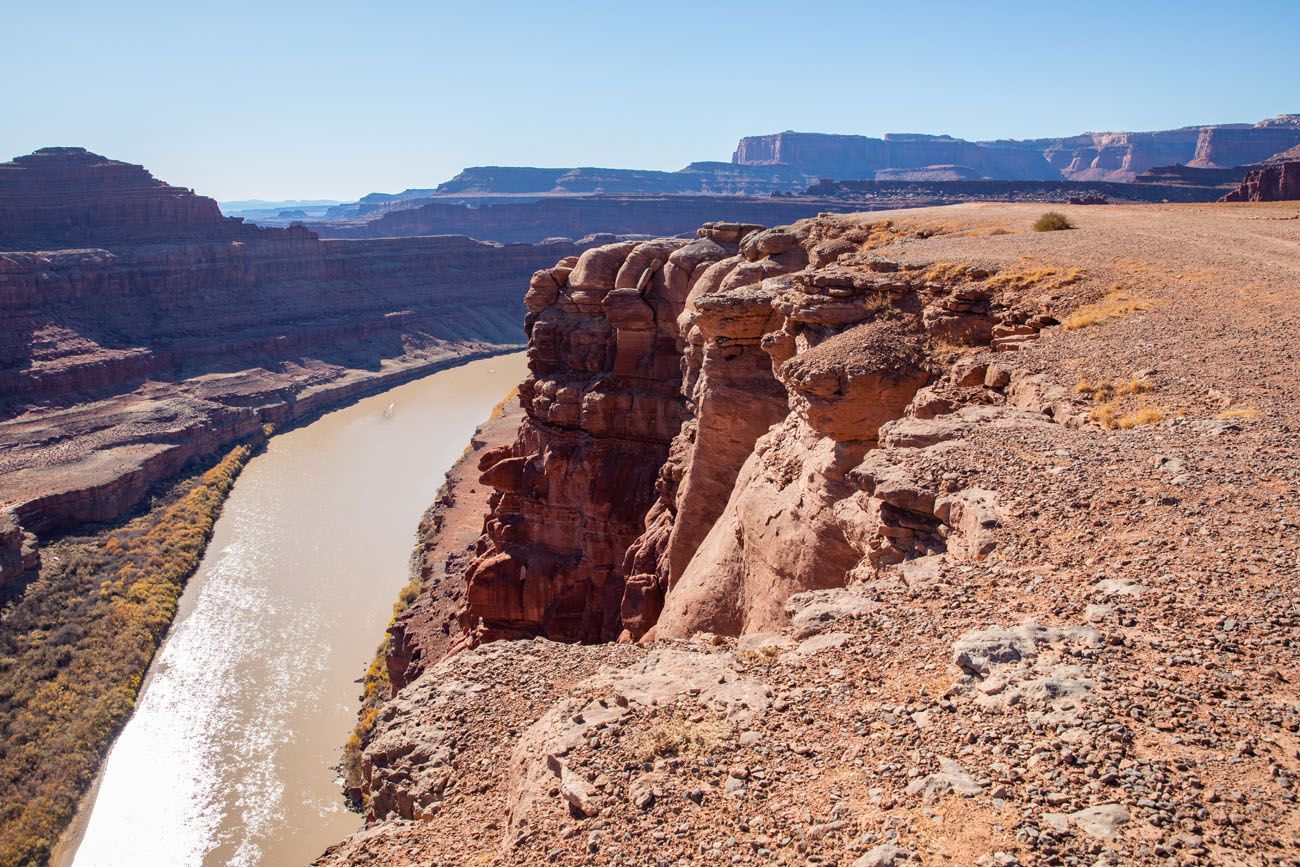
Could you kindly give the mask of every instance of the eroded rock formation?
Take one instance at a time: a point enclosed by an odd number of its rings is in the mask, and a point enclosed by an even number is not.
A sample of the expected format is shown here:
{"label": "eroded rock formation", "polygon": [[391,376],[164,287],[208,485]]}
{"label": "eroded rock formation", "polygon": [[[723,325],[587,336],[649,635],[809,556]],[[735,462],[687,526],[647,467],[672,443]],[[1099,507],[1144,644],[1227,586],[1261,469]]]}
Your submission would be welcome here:
{"label": "eroded rock formation", "polygon": [[[628,543],[618,615],[631,643],[564,644],[543,640],[487,642],[432,664],[380,710],[363,760],[366,825],[319,859],[319,865],[792,863],[1013,865],[1285,862],[1294,850],[1296,693],[1295,558],[1300,527],[1286,508],[1297,479],[1295,347],[1300,222],[1244,219],[1235,208],[1124,205],[1066,210],[1077,231],[1032,233],[1040,206],[999,205],[814,220],[777,230],[709,226],[722,257],[693,270],[677,325],[683,424],[668,446],[641,534]],[[625,324],[651,322],[617,275],[642,273],[662,252],[629,247],[592,255],[575,291],[570,262],[540,274],[529,299],[567,360],[533,379],[580,383],[609,378],[623,344],[657,364],[658,343],[616,339]],[[533,406],[528,437],[484,460],[489,475],[557,471],[571,503],[579,470],[607,465],[550,462],[569,434],[594,453],[601,428],[558,425]],[[496,493],[492,517],[544,521],[553,486]],[[529,528],[514,525],[520,547],[496,550],[527,564]],[[600,332],[604,354],[576,352],[575,337]],[[652,311],[670,296],[668,279],[640,299]],[[601,357],[603,373],[572,364]]]}
{"label": "eroded rock formation", "polygon": [[1220,201],[1229,202],[1262,202],[1295,200],[1300,199],[1300,159],[1267,164],[1248,173],[1237,188],[1223,197]]}
{"label": "eroded rock formation", "polygon": [[469,642],[533,635],[580,641],[765,631],[784,624],[783,604],[795,592],[845,585],[855,572],[945,548],[947,535],[974,534],[993,505],[972,499],[913,498],[900,506],[871,495],[877,480],[859,465],[882,445],[882,430],[911,413],[914,425],[957,412],[964,396],[925,388],[947,372],[939,356],[954,347],[1018,348],[1055,320],[1011,277],[976,268],[905,266],[872,252],[875,246],[933,230],[828,215],[775,229],[732,223],[707,224],[693,242],[671,239],[605,245],[535,274],[527,296],[531,377],[520,387],[526,418],[515,445],[484,454],[482,481],[497,489],[476,558],[467,572],[467,601],[462,620]]}

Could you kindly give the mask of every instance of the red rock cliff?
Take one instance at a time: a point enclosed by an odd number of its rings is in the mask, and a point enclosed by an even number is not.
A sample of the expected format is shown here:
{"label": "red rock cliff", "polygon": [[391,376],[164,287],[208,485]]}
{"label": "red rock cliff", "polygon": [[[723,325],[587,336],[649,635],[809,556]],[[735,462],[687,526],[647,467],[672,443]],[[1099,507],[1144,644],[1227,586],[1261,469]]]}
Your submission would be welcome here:
{"label": "red rock cliff", "polygon": [[112,240],[247,238],[259,235],[258,228],[223,216],[216,202],[185,188],[174,187],[156,179],[141,166],[109,159],[76,147],[50,147],[0,165],[0,248],[24,248],[33,241],[52,247],[69,247]]}
{"label": "red rock cliff", "polygon": [[1300,160],[1289,160],[1267,165],[1248,173],[1239,186],[1220,200],[1226,202],[1261,202],[1295,200],[1300,199]]}
{"label": "red rock cliff", "polygon": [[520,389],[527,417],[513,446],[484,453],[482,480],[496,489],[476,558],[467,572],[467,600],[461,623],[472,641],[533,635],[580,641],[660,635],[685,636],[703,630],[732,634],[779,627],[786,598],[799,591],[843,585],[852,572],[961,544],[961,507],[943,508],[933,500],[870,501],[876,481],[859,465],[882,444],[882,429],[912,412],[925,418],[957,409],[949,391],[925,388],[945,373],[940,348],[963,345],[1015,349],[1053,321],[1015,282],[978,269],[905,267],[871,252],[877,245],[934,230],[826,216],[774,230],[736,224],[707,224],[695,242],[668,239],[603,246],[535,275],[528,294],[531,376]]}

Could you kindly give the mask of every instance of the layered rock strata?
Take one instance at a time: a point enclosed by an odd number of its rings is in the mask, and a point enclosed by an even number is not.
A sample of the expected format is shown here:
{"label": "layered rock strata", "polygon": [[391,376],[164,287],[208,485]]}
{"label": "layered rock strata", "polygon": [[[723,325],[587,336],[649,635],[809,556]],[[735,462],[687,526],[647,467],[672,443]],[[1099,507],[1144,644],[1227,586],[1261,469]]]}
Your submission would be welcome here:
{"label": "layered rock strata", "polygon": [[1262,202],[1296,200],[1300,198],[1300,160],[1289,160],[1280,162],[1267,164],[1249,172],[1237,188],[1223,197],[1220,201],[1229,202]]}
{"label": "layered rock strata", "polygon": [[894,170],[939,167],[971,169],[978,177],[1007,180],[1056,180],[1130,182],[1148,169],[1182,163],[1199,168],[1224,168],[1257,163],[1300,143],[1300,122],[1295,115],[1284,115],[1254,124],[1226,124],[1158,131],[1090,133],[1060,138],[974,142],[943,136],[921,135],[888,135],[879,139],[860,136],[789,132],[742,138],[733,156],[733,162],[747,167],[767,166],[798,170],[823,178],[883,180]]}
{"label": "layered rock strata", "polygon": [[[179,472],[188,461],[244,438],[261,436],[263,425],[283,425],[349,398],[464,360],[518,347],[524,339],[519,287],[535,269],[600,241],[499,245],[453,236],[325,242],[304,228],[264,229],[223,217],[213,201],[154,179],[144,169],[72,148],[51,148],[0,166],[0,512],[37,534],[115,518],[134,506],[155,482]],[[6,577],[25,560],[20,544],[3,569]]]}
{"label": "layered rock strata", "polygon": [[314,222],[308,225],[326,238],[374,238],[451,233],[500,242],[536,242],[559,236],[576,238],[595,233],[670,235],[690,232],[707,220],[720,218],[770,223],[790,221],[824,212],[849,210],[844,204],[823,198],[680,195],[607,195],[540,197],[535,200],[490,202],[471,205],[460,201],[412,201],[361,219]]}
{"label": "layered rock strata", "polygon": [[470,642],[535,635],[573,641],[764,631],[782,624],[784,599],[796,592],[843,585],[857,572],[945,548],[982,504],[920,498],[901,506],[870,497],[877,482],[859,465],[881,445],[882,430],[909,413],[954,413],[961,399],[927,389],[918,409],[912,399],[945,372],[938,355],[964,347],[1019,348],[1055,321],[1031,286],[981,268],[906,266],[872,252],[878,245],[931,233],[933,229],[826,216],[775,229],[727,223],[707,224],[693,241],[665,239],[600,246],[534,275],[527,298],[531,377],[520,387],[526,419],[513,446],[483,454],[483,481],[496,489],[476,558],[468,569],[463,626]]}

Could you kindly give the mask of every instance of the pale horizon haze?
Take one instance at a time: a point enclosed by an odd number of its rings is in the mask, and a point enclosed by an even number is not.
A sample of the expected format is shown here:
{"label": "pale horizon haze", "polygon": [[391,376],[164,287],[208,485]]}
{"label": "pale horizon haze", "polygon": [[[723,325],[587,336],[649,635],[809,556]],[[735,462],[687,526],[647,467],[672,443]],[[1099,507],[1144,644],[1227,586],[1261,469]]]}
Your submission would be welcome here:
{"label": "pale horizon haze", "polygon": [[1086,8],[1030,2],[913,4],[864,2],[709,4],[316,2],[190,4],[146,2],[41,4],[6,0],[5,120],[0,125],[0,162],[45,146],[77,146],[147,167],[156,177],[218,199],[355,199],[369,192],[433,186],[471,165],[597,166],[675,170],[697,160],[729,160],[739,137],[788,130],[874,135],[895,132],[946,133],[970,139],[1047,137],[1106,130],[1143,130],[1255,120],[1300,110],[1294,53],[1280,46],[1278,35],[1300,32],[1300,3],[1245,0],[1225,14],[1221,3],[1092,3]]}

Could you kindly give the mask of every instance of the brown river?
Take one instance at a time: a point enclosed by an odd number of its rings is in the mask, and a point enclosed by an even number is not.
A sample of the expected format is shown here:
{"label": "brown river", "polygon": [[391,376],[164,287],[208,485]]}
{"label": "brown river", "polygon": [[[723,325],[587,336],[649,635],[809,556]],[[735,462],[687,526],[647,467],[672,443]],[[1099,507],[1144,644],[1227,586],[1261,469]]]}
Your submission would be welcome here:
{"label": "brown river", "polygon": [[217,865],[280,867],[309,864],[328,845],[360,827],[360,816],[345,810],[334,766],[355,719],[360,685],[407,575],[417,522],[475,427],[526,373],[521,353],[467,363],[391,389],[278,436],[244,470],[225,505],[201,565],[184,592],[176,621],[150,670],[133,716],[112,749],[99,782],[54,863],[79,867],[193,867]]}

